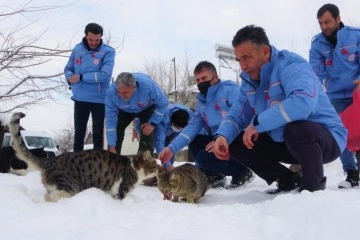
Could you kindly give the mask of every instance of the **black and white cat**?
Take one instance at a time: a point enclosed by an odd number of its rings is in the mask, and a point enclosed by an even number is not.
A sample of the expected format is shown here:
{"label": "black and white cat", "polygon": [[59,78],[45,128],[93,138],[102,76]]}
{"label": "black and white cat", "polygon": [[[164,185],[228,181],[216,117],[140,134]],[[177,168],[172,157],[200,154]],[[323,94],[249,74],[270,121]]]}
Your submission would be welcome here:
{"label": "black and white cat", "polygon": [[[7,147],[0,148],[0,173],[12,173],[18,175],[25,175],[31,170],[26,162],[21,160],[17,157],[16,158],[16,153],[13,147],[11,146],[5,146]],[[47,154],[44,148],[35,148],[37,149],[33,149],[29,150],[32,154],[38,157],[42,158],[46,158]]]}

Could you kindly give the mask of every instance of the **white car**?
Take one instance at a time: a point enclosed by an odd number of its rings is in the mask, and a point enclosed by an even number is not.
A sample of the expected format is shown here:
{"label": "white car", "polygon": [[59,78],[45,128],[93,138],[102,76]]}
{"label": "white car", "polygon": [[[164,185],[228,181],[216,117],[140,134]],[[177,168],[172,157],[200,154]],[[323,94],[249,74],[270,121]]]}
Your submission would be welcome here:
{"label": "white car", "polygon": [[[37,131],[21,130],[21,135],[24,142],[27,148],[30,149],[39,148],[44,147],[44,151],[48,152],[47,153],[47,156],[50,157],[56,156],[60,154],[60,152],[53,139],[50,134],[44,131]],[[3,142],[2,147],[9,146],[13,145],[12,144],[12,140],[11,135],[10,133],[5,133]]]}

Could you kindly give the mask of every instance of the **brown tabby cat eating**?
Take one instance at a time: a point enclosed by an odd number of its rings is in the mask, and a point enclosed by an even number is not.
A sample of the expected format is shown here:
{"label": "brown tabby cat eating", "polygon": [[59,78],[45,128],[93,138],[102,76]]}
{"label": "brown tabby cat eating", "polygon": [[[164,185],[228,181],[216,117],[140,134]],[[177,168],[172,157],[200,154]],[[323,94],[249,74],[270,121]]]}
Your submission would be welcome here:
{"label": "brown tabby cat eating", "polygon": [[186,198],[188,203],[198,203],[200,198],[204,196],[209,187],[207,181],[205,174],[191,163],[187,163],[174,168],[172,171],[158,173],[157,178],[158,181],[157,186],[160,191],[164,196],[164,199],[170,199],[174,202],[178,202],[180,198]]}
{"label": "brown tabby cat eating", "polygon": [[157,163],[155,159],[151,157],[150,151],[146,151],[143,155],[139,155],[131,159],[125,156],[118,155],[102,149],[96,149],[65,153],[61,155],[49,158],[45,160],[35,156],[29,152],[22,141],[20,133],[20,119],[26,116],[22,113],[14,113],[12,116],[10,126],[15,150],[19,159],[25,161],[28,165],[40,170],[43,184],[47,191],[45,198],[48,201],[56,201],[62,198],[70,197],[86,189],[93,187],[98,188],[110,194],[115,198],[122,200],[131,189],[145,178],[151,177],[157,175]]}

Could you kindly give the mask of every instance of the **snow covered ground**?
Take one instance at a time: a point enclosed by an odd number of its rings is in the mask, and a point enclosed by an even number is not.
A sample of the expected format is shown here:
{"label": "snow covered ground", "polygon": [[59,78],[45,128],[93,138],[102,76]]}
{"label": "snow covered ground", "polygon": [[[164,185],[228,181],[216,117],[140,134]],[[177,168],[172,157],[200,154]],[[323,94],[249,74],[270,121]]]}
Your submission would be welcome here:
{"label": "snow covered ground", "polygon": [[64,199],[56,203],[45,202],[43,198],[45,190],[40,181],[40,172],[32,172],[25,176],[17,176],[9,174],[0,174],[0,239],[57,240],[100,239],[163,240],[189,240],[196,239],[217,240],[228,239],[259,240],[272,239],[276,240],[347,239],[357,239],[360,213],[360,189],[343,190],[337,189],[337,183],[344,179],[339,160],[326,166],[325,171],[328,178],[327,190],[313,193],[305,192],[300,193],[294,192],[272,196],[263,192],[270,188],[275,188],[275,185],[267,186],[265,182],[258,177],[246,187],[234,190],[216,189],[210,189],[197,205],[188,204],[184,202],[176,203],[164,200],[156,187],[137,186],[123,201],[113,199],[108,195],[97,189],[89,189],[69,199]]}

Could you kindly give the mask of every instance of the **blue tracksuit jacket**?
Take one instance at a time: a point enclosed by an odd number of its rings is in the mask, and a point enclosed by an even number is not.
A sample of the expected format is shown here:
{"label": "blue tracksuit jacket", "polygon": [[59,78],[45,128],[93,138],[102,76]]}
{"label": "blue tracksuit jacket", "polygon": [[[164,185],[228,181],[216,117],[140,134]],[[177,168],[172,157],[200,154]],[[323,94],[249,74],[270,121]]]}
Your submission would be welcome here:
{"label": "blue tracksuit jacket", "polygon": [[229,80],[227,81],[223,81],[219,80],[216,84],[211,86],[208,90],[206,99],[200,92],[197,96],[197,105],[191,121],[189,123],[180,133],[168,146],[174,154],[176,153],[184,147],[191,143],[191,142],[202,130],[204,128],[208,130],[209,134],[213,135],[217,131],[218,127],[223,119],[226,115],[230,108],[236,100],[239,93],[240,86],[233,81]]}
{"label": "blue tracksuit jacket", "polygon": [[64,70],[66,80],[68,81],[71,76],[75,75],[81,75],[82,80],[77,83],[71,85],[71,89],[73,94],[72,99],[76,101],[80,101],[96,103],[104,103],[106,92],[109,87],[112,75],[114,63],[115,51],[113,48],[105,44],[101,43],[98,48],[94,50],[88,50],[82,41],[74,47]]}
{"label": "blue tracksuit jacket", "polygon": [[[261,69],[261,77],[260,82],[251,80],[249,76],[244,71],[240,75],[242,81],[241,88],[238,94],[237,102],[232,107],[220,126],[216,134],[224,136],[230,144],[242,130],[248,126],[248,121],[252,122],[255,115],[258,115],[258,124],[255,128],[259,133],[266,132],[270,135],[273,140],[277,142],[283,142],[283,133],[284,127],[287,123],[298,120],[309,120],[320,124],[327,127],[336,140],[342,152],[345,148],[347,136],[347,132],[340,119],[325,93],[316,75],[307,61],[298,55],[285,50],[280,51],[272,46],[272,52],[271,61],[263,65]],[[249,109],[253,109],[253,116],[248,116]]]}
{"label": "blue tracksuit jacket", "polygon": [[189,115],[189,121],[190,123],[193,114],[191,110],[187,107],[183,105],[175,103],[171,104],[169,104],[168,110],[165,115],[164,119],[160,122],[160,124],[156,126],[155,131],[155,148],[157,152],[158,152],[162,151],[165,146],[165,139],[170,137],[174,138],[180,134],[181,132],[174,132],[171,127],[171,117],[174,112],[181,109],[187,111]]}
{"label": "blue tracksuit jacket", "polygon": [[329,43],[322,33],[316,35],[312,41],[309,57],[309,61],[316,74],[318,75],[321,82],[325,85],[326,91],[330,99],[351,98],[354,87],[354,80],[360,79],[360,29],[352,27],[344,26],[337,33],[337,42],[336,47]]}
{"label": "blue tracksuit jacket", "polygon": [[168,100],[164,92],[158,85],[150,76],[140,73],[133,73],[136,80],[136,89],[130,99],[126,101],[122,100],[120,96],[118,95],[116,87],[114,83],[111,85],[106,94],[105,105],[105,109],[106,129],[108,144],[110,146],[115,146],[117,138],[116,129],[117,124],[118,120],[118,115],[119,109],[125,112],[132,113],[138,113],[148,108],[153,105],[155,105],[155,109],[153,114],[147,123],[159,124],[164,117],[168,107]]}

